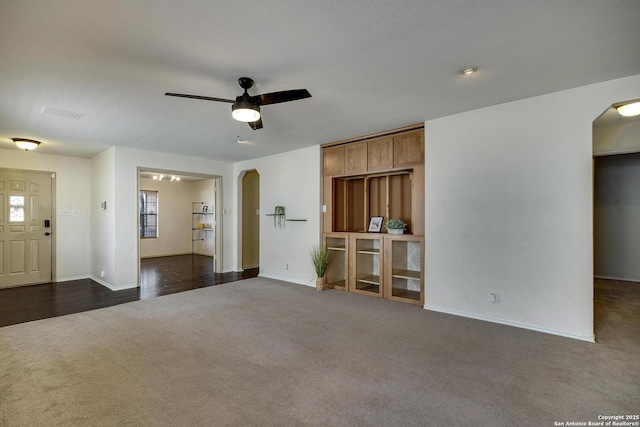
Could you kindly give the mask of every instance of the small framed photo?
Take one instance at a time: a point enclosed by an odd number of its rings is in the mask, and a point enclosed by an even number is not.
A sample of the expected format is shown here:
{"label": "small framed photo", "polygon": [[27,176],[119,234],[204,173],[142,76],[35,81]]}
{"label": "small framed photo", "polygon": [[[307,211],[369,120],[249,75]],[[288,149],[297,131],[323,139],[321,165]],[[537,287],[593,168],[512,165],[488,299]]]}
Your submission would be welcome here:
{"label": "small framed photo", "polygon": [[370,218],[370,220],[368,230],[368,232],[373,232],[377,233],[381,232],[383,221],[383,217],[381,216],[374,216]]}
{"label": "small framed photo", "polygon": [[204,205],[202,209],[203,214],[204,213],[208,212],[208,206],[206,205]]}

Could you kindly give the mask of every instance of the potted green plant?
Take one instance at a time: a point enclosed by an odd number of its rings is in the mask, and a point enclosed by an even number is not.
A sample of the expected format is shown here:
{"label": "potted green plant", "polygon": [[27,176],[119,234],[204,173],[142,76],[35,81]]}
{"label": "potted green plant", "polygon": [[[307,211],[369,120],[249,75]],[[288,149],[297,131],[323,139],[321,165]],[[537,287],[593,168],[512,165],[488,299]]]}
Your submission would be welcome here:
{"label": "potted green plant", "polygon": [[281,227],[283,226],[285,218],[285,207],[283,206],[275,206],[274,215],[273,213],[274,219],[274,226]]}
{"label": "potted green plant", "polygon": [[325,276],[330,260],[330,255],[329,251],[325,248],[321,246],[315,246],[310,252],[310,258],[314,266],[317,277],[316,282],[316,289],[320,291],[324,290],[325,284]]}
{"label": "potted green plant", "polygon": [[389,219],[385,224],[386,229],[389,234],[403,234],[406,228],[406,223],[401,220],[397,219]]}

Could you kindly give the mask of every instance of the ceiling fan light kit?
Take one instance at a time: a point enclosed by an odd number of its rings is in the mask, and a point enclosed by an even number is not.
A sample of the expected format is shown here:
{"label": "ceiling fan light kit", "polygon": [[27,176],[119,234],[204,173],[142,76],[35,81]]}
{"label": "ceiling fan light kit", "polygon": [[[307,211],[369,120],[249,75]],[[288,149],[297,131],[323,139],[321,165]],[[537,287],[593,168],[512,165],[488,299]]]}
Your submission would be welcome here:
{"label": "ceiling fan light kit", "polygon": [[260,106],[293,101],[311,97],[311,94],[305,89],[299,89],[275,92],[252,96],[248,94],[248,89],[252,87],[254,82],[251,78],[245,77],[238,78],[239,85],[244,89],[244,93],[233,100],[195,95],[191,95],[175,93],[165,93],[166,96],[170,96],[204,100],[219,102],[232,103],[232,116],[235,120],[248,123],[253,130],[261,129],[263,127],[260,110]]}
{"label": "ceiling fan light kit", "polygon": [[260,107],[250,102],[243,100],[237,100],[232,106],[232,116],[235,120],[243,122],[254,122],[260,119]]}

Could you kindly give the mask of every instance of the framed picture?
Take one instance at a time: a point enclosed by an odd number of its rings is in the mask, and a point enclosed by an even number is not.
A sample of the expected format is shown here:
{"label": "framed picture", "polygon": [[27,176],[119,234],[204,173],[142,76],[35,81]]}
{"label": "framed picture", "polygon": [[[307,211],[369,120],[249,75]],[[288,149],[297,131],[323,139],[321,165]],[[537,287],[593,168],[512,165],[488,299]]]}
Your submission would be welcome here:
{"label": "framed picture", "polygon": [[204,213],[208,212],[208,206],[206,205],[204,205],[202,209],[203,214]]}
{"label": "framed picture", "polygon": [[381,216],[374,216],[370,218],[370,224],[369,222],[368,232],[380,232],[382,228],[383,221],[383,217]]}

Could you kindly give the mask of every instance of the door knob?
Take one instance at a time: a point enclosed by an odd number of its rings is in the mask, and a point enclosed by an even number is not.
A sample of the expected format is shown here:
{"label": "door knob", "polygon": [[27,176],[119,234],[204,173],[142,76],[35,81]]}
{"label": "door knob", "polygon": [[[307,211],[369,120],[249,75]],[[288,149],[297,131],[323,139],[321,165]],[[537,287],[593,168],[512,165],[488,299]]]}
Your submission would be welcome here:
{"label": "door knob", "polygon": [[45,236],[49,236],[50,234],[50,232],[45,232],[44,234]]}

